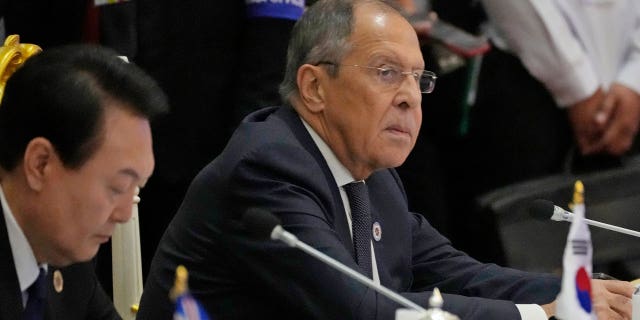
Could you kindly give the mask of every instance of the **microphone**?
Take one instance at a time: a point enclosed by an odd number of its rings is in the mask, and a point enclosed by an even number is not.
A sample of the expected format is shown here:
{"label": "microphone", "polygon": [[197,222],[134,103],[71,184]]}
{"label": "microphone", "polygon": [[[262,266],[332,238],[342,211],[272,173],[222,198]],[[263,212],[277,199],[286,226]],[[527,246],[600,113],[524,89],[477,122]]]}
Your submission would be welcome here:
{"label": "microphone", "polygon": [[329,256],[321,252],[301,241],[294,235],[285,230],[280,224],[280,220],[270,212],[259,208],[250,208],[243,214],[243,222],[248,231],[257,238],[277,240],[284,242],[291,247],[295,247],[316,258],[336,269],[353,279],[394,301],[406,307],[417,311],[426,314],[427,310],[395,292],[383,286],[376,283],[372,280]]}
{"label": "microphone", "polygon": [[[549,219],[556,221],[560,221],[573,222],[573,213],[565,210],[559,206],[555,206],[551,201],[539,199],[533,201],[529,208],[530,215],[539,220],[544,220]],[[584,221],[589,225],[625,234],[637,237],[640,237],[640,232],[616,226],[584,218]]]}

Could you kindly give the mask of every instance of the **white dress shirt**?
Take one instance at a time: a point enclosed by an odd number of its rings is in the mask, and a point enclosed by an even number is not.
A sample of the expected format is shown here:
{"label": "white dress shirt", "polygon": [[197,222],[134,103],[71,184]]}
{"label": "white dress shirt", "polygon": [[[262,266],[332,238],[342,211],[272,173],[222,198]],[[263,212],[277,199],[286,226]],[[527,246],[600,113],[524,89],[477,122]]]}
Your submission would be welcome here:
{"label": "white dress shirt", "polygon": [[5,196],[2,188],[0,184],[0,198],[11,249],[22,296],[23,307],[25,307],[28,297],[27,290],[37,279],[39,275],[39,268],[41,267],[47,270],[47,265],[45,264],[39,266],[37,262],[31,247],[22,230],[15,219]]}
{"label": "white dress shirt", "polygon": [[557,104],[564,107],[574,104],[590,96],[600,87],[606,91],[612,82],[618,82],[640,93],[640,42],[640,4],[634,0],[482,0],[489,19],[489,33],[496,46],[516,54],[530,73],[547,87]]}

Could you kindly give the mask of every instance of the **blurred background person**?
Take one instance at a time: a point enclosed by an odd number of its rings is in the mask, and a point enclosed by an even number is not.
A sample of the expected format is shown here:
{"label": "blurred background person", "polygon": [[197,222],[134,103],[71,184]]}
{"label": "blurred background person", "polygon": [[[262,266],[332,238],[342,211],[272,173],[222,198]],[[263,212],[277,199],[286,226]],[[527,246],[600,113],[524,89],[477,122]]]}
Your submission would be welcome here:
{"label": "blurred background person", "polygon": [[[450,62],[454,68],[437,68],[448,64],[438,64],[431,69],[438,71],[439,90],[423,99],[425,123],[415,149],[399,171],[405,182],[412,210],[424,213],[434,225],[458,246],[479,260],[506,263],[495,217],[478,210],[475,199],[482,194],[506,185],[567,170],[567,160],[574,159],[568,167],[577,172],[586,172],[619,166],[627,156],[637,153],[633,145],[639,120],[638,83],[638,71],[639,31],[638,5],[632,1],[516,1],[487,0],[482,1],[426,1],[426,9],[436,11],[440,18],[472,34],[490,36],[492,47],[483,57],[475,89],[473,80],[474,68],[471,59],[461,57],[448,59],[433,41],[423,41],[423,52]],[[467,100],[470,92],[476,94],[474,99]]]}
{"label": "blurred background person", "polygon": [[[509,184],[569,170],[576,172],[589,172],[620,166],[625,156],[637,153],[637,148],[632,147],[640,120],[639,77],[639,56],[640,16],[636,1],[516,1],[487,0],[482,2],[488,17],[488,31],[494,48],[485,56],[479,78],[476,103],[471,110],[470,130],[461,157],[467,165],[461,165],[458,185],[469,190],[468,195],[474,197]],[[483,215],[477,211],[473,203],[457,207],[456,214],[465,221],[485,221],[485,223],[472,223],[456,237],[464,240],[472,251],[478,252],[494,247],[485,245],[484,250],[480,240],[493,224],[494,217]],[[496,246],[495,256],[502,255]]]}

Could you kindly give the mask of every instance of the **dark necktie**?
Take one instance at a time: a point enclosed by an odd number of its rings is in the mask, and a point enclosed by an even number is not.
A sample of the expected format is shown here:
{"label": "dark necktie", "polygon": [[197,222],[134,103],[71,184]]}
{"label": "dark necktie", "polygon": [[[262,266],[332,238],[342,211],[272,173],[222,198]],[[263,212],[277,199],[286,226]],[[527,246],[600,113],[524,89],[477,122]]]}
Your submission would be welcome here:
{"label": "dark necktie", "polygon": [[370,212],[368,191],[364,182],[353,182],[343,186],[349,199],[351,211],[353,240],[357,264],[361,267],[365,276],[372,278],[372,269],[371,262],[372,262],[370,246],[371,246],[371,231],[372,225]]}
{"label": "dark necktie", "polygon": [[47,289],[46,282],[46,271],[42,268],[40,268],[40,272],[38,277],[34,283],[27,289],[28,294],[28,298],[26,306],[24,312],[23,320],[40,320],[44,319],[44,315],[46,300]]}

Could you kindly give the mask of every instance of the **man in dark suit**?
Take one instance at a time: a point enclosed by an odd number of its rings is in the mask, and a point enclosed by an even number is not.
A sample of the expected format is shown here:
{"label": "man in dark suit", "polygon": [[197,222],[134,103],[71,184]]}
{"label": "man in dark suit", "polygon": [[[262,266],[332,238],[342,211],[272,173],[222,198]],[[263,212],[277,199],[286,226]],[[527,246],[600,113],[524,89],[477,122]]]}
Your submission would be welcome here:
{"label": "man in dark suit", "polygon": [[154,166],[149,118],[167,108],[166,99],[156,83],[138,68],[121,60],[114,51],[96,47],[73,46],[48,50],[31,58],[8,79],[0,109],[0,195],[2,217],[0,221],[0,319],[119,319],[114,307],[97,280],[91,262],[101,244],[108,241],[117,223],[126,222],[130,217],[135,189],[146,182]]}
{"label": "man in dark suit", "polygon": [[[263,109],[247,117],[237,130],[222,154],[200,172],[193,182],[179,211],[164,236],[154,258],[142,299],[138,319],[170,319],[172,310],[168,295],[176,265],[183,264],[190,270],[190,292],[202,302],[213,317],[220,319],[392,319],[398,305],[309,256],[283,244],[252,240],[239,222],[246,208],[258,207],[271,211],[282,220],[282,226],[303,241],[387,287],[424,306],[435,286],[444,292],[444,308],[466,319],[547,319],[554,311],[553,301],[559,289],[559,279],[549,275],[533,274],[481,263],[456,250],[421,216],[409,212],[403,187],[393,167],[401,165],[414,145],[421,122],[421,94],[433,91],[436,76],[426,71],[416,35],[411,25],[394,9],[379,1],[321,0],[308,9],[294,28],[289,48],[287,72],[280,91],[288,106]],[[594,305],[601,318],[611,318],[613,311],[630,317],[631,284],[620,282],[593,282]],[[614,311],[608,308],[611,297]]]}

